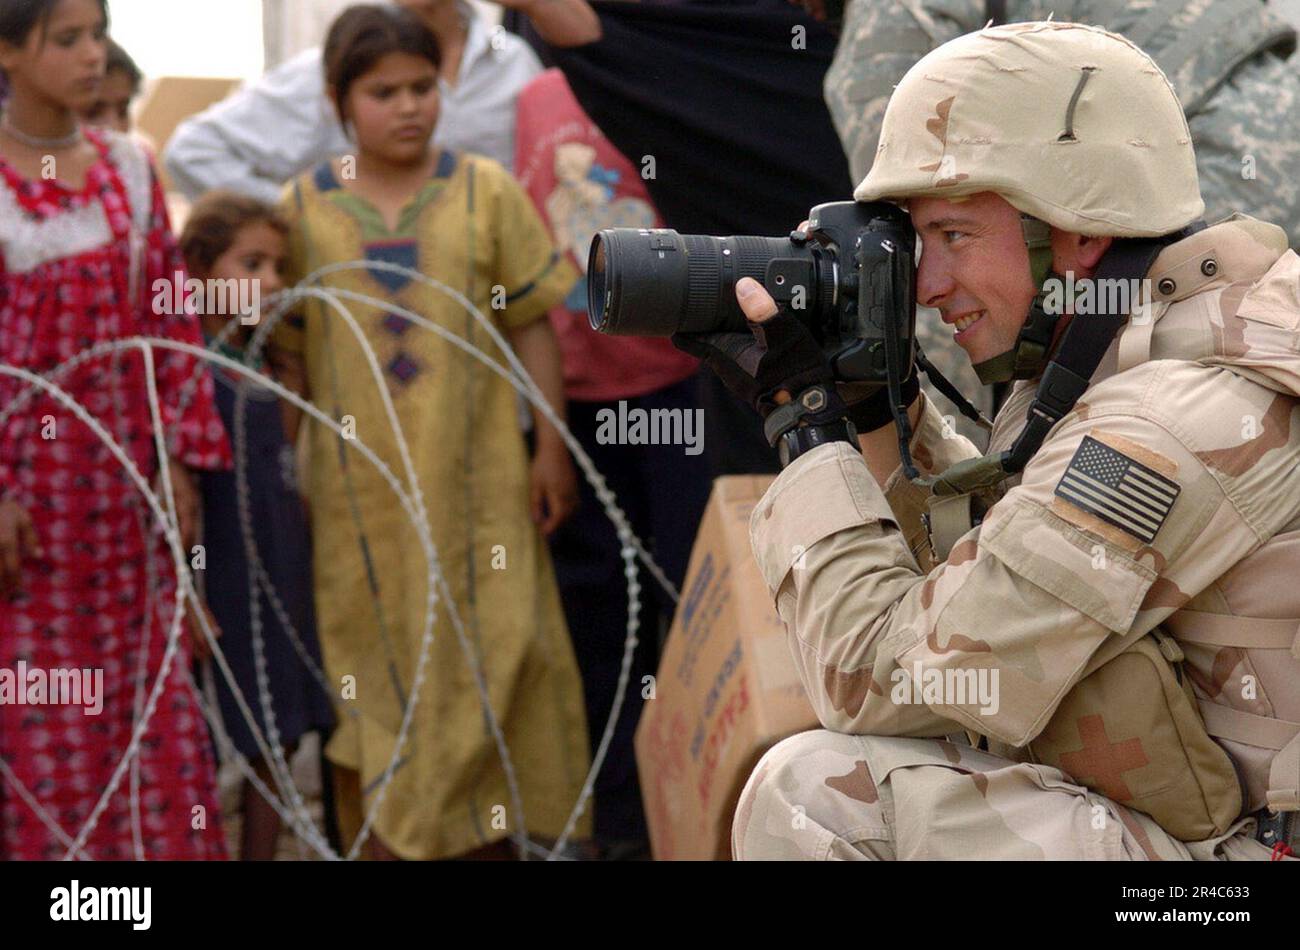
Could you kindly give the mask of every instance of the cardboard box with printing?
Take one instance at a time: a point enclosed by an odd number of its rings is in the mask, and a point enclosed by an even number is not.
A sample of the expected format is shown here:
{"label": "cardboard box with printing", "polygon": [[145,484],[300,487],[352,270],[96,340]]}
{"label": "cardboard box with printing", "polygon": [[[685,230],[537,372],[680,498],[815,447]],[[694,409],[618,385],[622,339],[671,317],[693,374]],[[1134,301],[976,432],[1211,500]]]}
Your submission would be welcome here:
{"label": "cardboard box with printing", "polygon": [[760,756],[782,737],[819,726],[791,660],[785,632],[750,550],[748,516],[772,480],[772,476],[733,476],[717,479],[696,539],[680,599],[657,673],[655,698],[646,703],[636,735],[636,754],[655,859],[729,859],[731,821],[741,789]]}

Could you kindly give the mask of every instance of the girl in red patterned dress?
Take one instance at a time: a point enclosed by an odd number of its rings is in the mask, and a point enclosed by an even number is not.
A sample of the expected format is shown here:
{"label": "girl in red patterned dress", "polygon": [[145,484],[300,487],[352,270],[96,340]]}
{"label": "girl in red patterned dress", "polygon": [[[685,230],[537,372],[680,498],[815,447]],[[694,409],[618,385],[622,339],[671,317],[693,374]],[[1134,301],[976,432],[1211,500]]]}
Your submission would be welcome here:
{"label": "girl in red patterned dress", "polygon": [[[22,396],[29,384],[0,372],[0,859],[58,859],[80,842],[79,853],[94,859],[187,859],[224,857],[208,733],[189,681],[190,648],[185,636],[165,658],[175,605],[175,575],[156,520],[128,473],[86,423],[44,391]],[[75,117],[96,95],[105,64],[106,0],[6,0],[0,7],[0,64],[10,90],[0,122],[0,364],[44,375],[96,344],[137,336],[167,337],[201,346],[197,321],[177,306],[171,283],[183,269],[151,163],[129,138],[79,128]],[[192,538],[196,498],[193,470],[229,467],[230,450],[213,401],[212,376],[188,354],[154,349],[159,405],[182,537]],[[117,440],[147,483],[157,484],[159,475],[143,352],[135,349],[91,358],[52,378]],[[38,692],[34,685],[54,671],[86,670],[82,700]],[[160,691],[134,759],[124,758],[161,675]]]}

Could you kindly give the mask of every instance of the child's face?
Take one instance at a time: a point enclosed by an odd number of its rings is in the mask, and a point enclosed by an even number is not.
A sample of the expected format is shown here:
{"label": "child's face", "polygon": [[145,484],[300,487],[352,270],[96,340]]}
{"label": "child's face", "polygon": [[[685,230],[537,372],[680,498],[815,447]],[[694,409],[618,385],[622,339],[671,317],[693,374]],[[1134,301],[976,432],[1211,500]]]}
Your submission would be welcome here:
{"label": "child's face", "polygon": [[344,115],[351,121],[359,148],[393,164],[417,163],[426,153],[439,115],[440,105],[437,70],[428,60],[407,53],[395,52],[384,56],[351,86],[344,103]]}
{"label": "child's face", "polygon": [[131,127],[129,111],[134,92],[131,80],[127,73],[119,69],[113,69],[106,74],[99,88],[99,93],[88,109],[82,112],[82,119],[89,125],[111,129],[123,133],[129,132]]}
{"label": "child's face", "polygon": [[90,107],[99,94],[106,61],[106,22],[97,0],[59,0],[45,25],[38,23],[21,46],[13,46],[0,42],[0,64],[10,76],[15,92],[21,91],[53,105],[81,112]]}
{"label": "child's face", "polygon": [[[286,252],[285,239],[281,233],[265,221],[256,221],[245,226],[238,231],[232,244],[214,263],[209,278],[222,281],[233,280],[251,282],[240,293],[240,298],[260,300],[282,289]],[[250,292],[250,288],[256,288],[256,295]]]}

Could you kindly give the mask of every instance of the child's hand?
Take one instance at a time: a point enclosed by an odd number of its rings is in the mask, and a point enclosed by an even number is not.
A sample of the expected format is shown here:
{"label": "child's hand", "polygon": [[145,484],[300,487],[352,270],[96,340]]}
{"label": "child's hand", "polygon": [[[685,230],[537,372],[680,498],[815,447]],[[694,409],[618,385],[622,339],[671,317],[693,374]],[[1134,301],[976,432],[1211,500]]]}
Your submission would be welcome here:
{"label": "child's hand", "polygon": [[32,521],[26,510],[13,501],[0,501],[0,595],[6,595],[18,589],[21,582],[21,562],[25,556],[44,557]]}
{"label": "child's hand", "polygon": [[[275,380],[300,397],[309,398],[306,375],[305,362],[300,354],[289,352],[273,346],[267,350],[267,363],[272,376]],[[302,412],[298,407],[287,400],[281,400],[280,405],[283,432],[288,443],[293,446],[297,441]]]}
{"label": "child's hand", "polygon": [[188,554],[198,539],[201,500],[196,477],[193,472],[182,463],[174,459],[168,460],[182,549]]}
{"label": "child's hand", "polygon": [[[192,659],[198,662],[205,662],[212,654],[211,648],[203,632],[200,621],[192,607],[187,616],[192,645]],[[201,601],[201,609],[211,628],[214,639],[220,639],[222,632],[206,603]]]}
{"label": "child's hand", "polygon": [[539,445],[531,465],[531,507],[533,519],[544,535],[549,535],[572,515],[578,504],[578,494],[575,470],[567,450],[561,441],[544,441]]}
{"label": "child's hand", "polygon": [[306,393],[306,377],[305,362],[301,354],[294,353],[272,346],[267,349],[266,354],[268,368],[275,380],[297,395],[302,396]]}

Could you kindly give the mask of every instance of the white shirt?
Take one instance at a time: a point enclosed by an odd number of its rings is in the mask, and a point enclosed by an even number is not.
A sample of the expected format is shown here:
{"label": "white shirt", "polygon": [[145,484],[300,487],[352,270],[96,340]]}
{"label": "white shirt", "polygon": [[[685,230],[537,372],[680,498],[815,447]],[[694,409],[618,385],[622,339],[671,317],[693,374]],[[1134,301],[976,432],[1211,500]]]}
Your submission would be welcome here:
{"label": "white shirt", "polygon": [[[275,204],[285,183],[298,174],[330,158],[349,152],[354,146],[345,135],[326,91],[321,48],[301,53],[228,98],[180,124],[166,147],[163,160],[174,184],[192,200],[211,189],[228,188]],[[469,28],[455,87],[440,79],[441,110],[433,141],[439,147],[488,155],[509,169],[513,167],[517,95],[542,68],[531,48],[522,39],[499,28],[494,31],[462,0],[457,5]]]}

